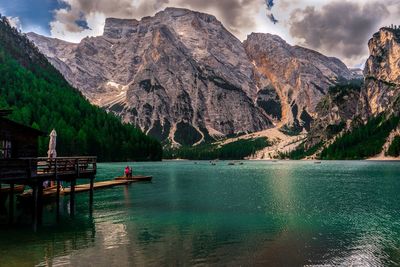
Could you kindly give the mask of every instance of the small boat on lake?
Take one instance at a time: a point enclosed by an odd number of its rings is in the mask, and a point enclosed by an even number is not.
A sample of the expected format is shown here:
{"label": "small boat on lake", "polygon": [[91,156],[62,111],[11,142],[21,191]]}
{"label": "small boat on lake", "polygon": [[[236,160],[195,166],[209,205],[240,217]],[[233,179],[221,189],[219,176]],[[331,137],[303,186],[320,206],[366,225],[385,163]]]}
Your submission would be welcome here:
{"label": "small boat on lake", "polygon": [[151,176],[137,175],[133,175],[135,176],[127,177],[123,176],[117,177],[113,180],[120,180],[133,181],[137,182],[144,181],[151,181],[153,177]]}
{"label": "small boat on lake", "polygon": [[317,162],[314,162],[314,164],[321,164],[323,162],[319,161],[315,161]]}

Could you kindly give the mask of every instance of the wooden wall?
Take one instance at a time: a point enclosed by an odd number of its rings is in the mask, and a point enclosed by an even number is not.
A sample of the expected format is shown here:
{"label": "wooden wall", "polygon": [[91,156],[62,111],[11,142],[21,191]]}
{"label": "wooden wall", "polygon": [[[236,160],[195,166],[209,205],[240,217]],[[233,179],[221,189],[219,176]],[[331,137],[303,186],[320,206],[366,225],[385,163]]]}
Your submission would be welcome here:
{"label": "wooden wall", "polygon": [[38,137],[40,134],[40,132],[30,128],[2,118],[0,118],[0,140],[7,140],[11,141],[12,145],[12,150],[11,154],[12,158],[27,157],[38,157]]}

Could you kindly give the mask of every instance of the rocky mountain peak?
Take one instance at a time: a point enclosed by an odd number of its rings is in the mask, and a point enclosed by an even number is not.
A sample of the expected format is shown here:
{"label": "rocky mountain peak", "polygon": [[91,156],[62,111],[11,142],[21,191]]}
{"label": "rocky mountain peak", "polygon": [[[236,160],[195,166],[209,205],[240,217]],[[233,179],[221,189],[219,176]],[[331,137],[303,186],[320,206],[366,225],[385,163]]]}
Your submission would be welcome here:
{"label": "rocky mountain peak", "polygon": [[[222,24],[215,16],[208,14],[183,8],[168,7],[162,11],[158,12],[154,17],[156,18],[163,19],[169,18],[170,19],[177,19],[177,18],[186,16],[195,17],[202,19],[204,22],[209,23],[213,23],[221,26]],[[150,17],[145,17],[148,18],[152,18]]]}
{"label": "rocky mountain peak", "polygon": [[260,76],[258,85],[261,90],[271,91],[271,87],[277,93],[282,111],[280,115],[281,121],[293,130],[299,131],[303,128],[308,129],[315,113],[315,109],[322,97],[326,94],[329,87],[343,80],[347,80],[352,79],[352,74],[346,66],[338,59],[327,57],[315,51],[298,46],[291,46],[278,36],[269,34],[257,33],[253,33],[243,42],[248,56],[252,61]]}
{"label": "rocky mountain peak", "polygon": [[[388,109],[388,107],[392,105],[400,92],[400,29],[396,29],[385,27],[379,30],[369,41],[370,56],[367,61],[364,69],[365,83],[365,88],[363,96],[363,114],[362,114],[365,119],[371,116],[373,116]],[[396,106],[394,109],[398,109]]]}
{"label": "rocky mountain peak", "polygon": [[394,82],[400,82],[400,30],[385,27],[380,29],[379,32],[375,33],[371,39],[370,39],[368,44],[370,52],[370,56],[365,66],[364,73],[366,77],[373,76],[379,76],[379,79],[386,80]]}
{"label": "rocky mountain peak", "polygon": [[126,19],[110,18],[106,18],[105,23],[104,29],[103,36],[110,38],[118,39],[133,33],[134,28],[139,24],[139,21],[138,21],[134,19]]}
{"label": "rocky mountain peak", "polygon": [[263,43],[274,44],[284,46],[284,47],[288,45],[286,41],[280,37],[280,36],[268,33],[255,33],[253,32],[247,36],[246,42],[253,42],[257,41]]}

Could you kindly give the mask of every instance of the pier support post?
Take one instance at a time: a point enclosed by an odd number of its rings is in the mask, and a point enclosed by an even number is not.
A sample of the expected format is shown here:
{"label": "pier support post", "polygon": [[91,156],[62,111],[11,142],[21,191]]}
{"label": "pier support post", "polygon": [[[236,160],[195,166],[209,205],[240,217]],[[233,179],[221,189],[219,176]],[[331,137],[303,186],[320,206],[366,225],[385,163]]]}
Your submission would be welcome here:
{"label": "pier support post", "polygon": [[33,205],[32,210],[32,218],[33,228],[35,232],[37,230],[38,222],[38,186],[38,185],[36,184],[32,186]]}
{"label": "pier support post", "polygon": [[9,223],[12,224],[13,224],[14,220],[14,183],[10,184],[9,201]]}
{"label": "pier support post", "polygon": [[42,183],[39,183],[38,188],[38,220],[37,220],[39,225],[43,224],[42,223],[43,206],[43,187]]}
{"label": "pier support post", "polygon": [[[5,205],[3,206],[1,202],[0,205],[0,216],[2,214],[5,209]],[[0,198],[1,200],[2,189],[1,191],[2,187],[2,185],[0,182]]]}
{"label": "pier support post", "polygon": [[56,216],[57,222],[59,221],[60,217],[60,189],[61,185],[59,180],[57,178],[56,184],[57,188],[56,199]]}
{"label": "pier support post", "polygon": [[90,208],[92,208],[93,203],[94,187],[94,178],[90,178],[90,191],[89,200]]}
{"label": "pier support post", "polygon": [[39,224],[40,225],[42,222],[42,203],[43,187],[41,183],[39,181],[32,186],[33,194],[33,227],[34,231],[36,231]]}
{"label": "pier support post", "polygon": [[76,179],[72,179],[71,181],[70,196],[70,216],[73,217],[74,217],[75,213],[75,191]]}

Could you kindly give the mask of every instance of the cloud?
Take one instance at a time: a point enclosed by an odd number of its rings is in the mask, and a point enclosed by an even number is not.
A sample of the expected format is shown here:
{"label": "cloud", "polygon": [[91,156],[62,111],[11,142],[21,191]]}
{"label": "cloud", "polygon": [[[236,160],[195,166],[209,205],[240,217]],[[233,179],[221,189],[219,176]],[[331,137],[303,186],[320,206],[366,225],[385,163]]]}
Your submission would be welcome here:
{"label": "cloud", "polygon": [[55,20],[50,23],[50,31],[52,37],[75,43],[77,43],[84,38],[88,36],[98,36],[102,34],[105,22],[105,18],[104,14],[100,13],[92,13],[85,18],[85,25],[79,23],[77,24],[75,20],[72,24],[63,20]]}
{"label": "cloud", "polygon": [[[98,0],[94,1],[90,0],[59,0],[63,3],[64,7],[54,11],[54,20],[50,23],[51,33],[53,37],[78,41],[79,36],[84,37],[84,33],[91,36],[98,34],[99,30],[97,25],[90,24],[90,21],[95,22],[98,17],[134,18],[139,19],[145,16],[153,15],[157,12],[169,6],[178,7],[182,7],[204,12],[210,13],[218,17],[227,28],[239,37],[245,37],[249,30],[256,26],[255,15],[264,4],[262,0],[205,0],[201,1],[195,0],[140,0],[136,1],[128,0]],[[73,39],[68,35],[74,35]],[[82,24],[85,20],[87,24]],[[104,22],[100,24],[104,25]],[[88,30],[89,28],[94,30]]]}
{"label": "cloud", "polygon": [[[367,42],[373,33],[377,31],[379,27],[391,14],[388,8],[389,1],[382,2],[375,1],[362,4],[348,1],[335,1],[318,8],[311,6],[293,11],[289,20],[289,30],[291,35],[299,40],[301,44],[318,50],[322,52],[335,55],[345,59],[346,63],[353,64],[360,60],[368,54]],[[393,5],[400,5],[398,1],[393,1]]]}
{"label": "cloud", "polygon": [[21,22],[19,17],[9,17],[11,16],[7,17],[7,19],[12,27],[17,28],[15,29],[21,30],[22,26],[21,27]]}

